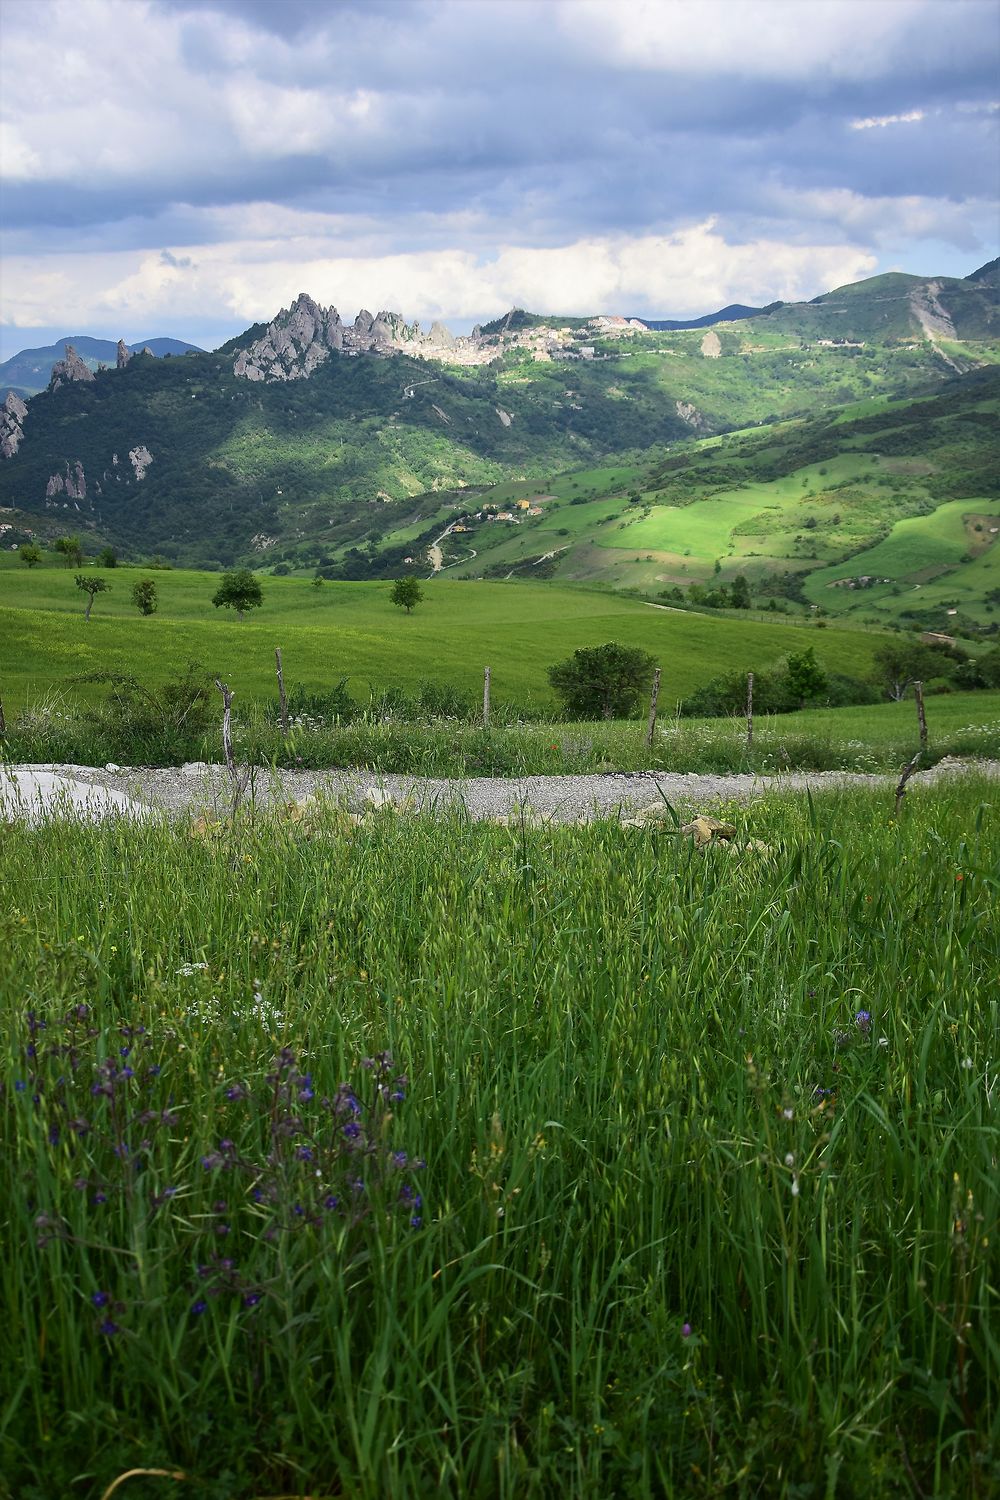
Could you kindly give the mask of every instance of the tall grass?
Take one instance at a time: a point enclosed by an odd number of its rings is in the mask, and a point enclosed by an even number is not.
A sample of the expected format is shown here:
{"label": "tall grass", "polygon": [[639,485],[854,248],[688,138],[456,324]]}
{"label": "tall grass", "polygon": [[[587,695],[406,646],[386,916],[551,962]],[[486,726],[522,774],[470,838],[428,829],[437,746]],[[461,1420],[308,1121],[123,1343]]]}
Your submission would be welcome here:
{"label": "tall grass", "polygon": [[131,1466],[177,1469],[188,1481],[131,1480],[123,1493],[248,1496],[864,1496],[992,1494],[1000,1483],[995,1316],[999,1190],[995,1073],[1000,961],[1000,816],[989,784],[966,778],[959,789],[912,791],[897,823],[883,794],[768,800],[732,812],[741,833],[771,847],[697,851],[675,836],[606,824],[537,830],[378,814],[355,830],[332,808],[312,826],[249,817],[208,840],[175,826],[5,828],[0,995],[5,1035],[0,1166],[6,1359],[1,1362],[0,1492],[24,1500],[93,1495]]}
{"label": "tall grass", "polygon": [[[743,719],[660,719],[651,748],[646,745],[646,722],[576,722],[517,718],[509,708],[495,714],[487,730],[466,712],[436,713],[420,709],[419,701],[388,699],[345,723],[332,714],[309,712],[292,715],[290,734],[283,735],[272,705],[237,700],[234,725],[236,753],[244,763],[300,769],[358,766],[377,771],[444,776],[555,774],[642,770],[773,773],[789,769],[873,771],[898,769],[919,748],[918,729],[912,702],[757,717],[750,751]],[[86,710],[51,694],[15,718],[0,745],[5,759],[18,763],[168,765],[221,759],[218,717],[222,703],[213,688],[210,701],[191,716],[152,711],[145,702],[124,711],[118,702]],[[938,697],[928,703],[930,734],[924,766],[947,756],[1000,757],[1000,693],[980,692]]]}

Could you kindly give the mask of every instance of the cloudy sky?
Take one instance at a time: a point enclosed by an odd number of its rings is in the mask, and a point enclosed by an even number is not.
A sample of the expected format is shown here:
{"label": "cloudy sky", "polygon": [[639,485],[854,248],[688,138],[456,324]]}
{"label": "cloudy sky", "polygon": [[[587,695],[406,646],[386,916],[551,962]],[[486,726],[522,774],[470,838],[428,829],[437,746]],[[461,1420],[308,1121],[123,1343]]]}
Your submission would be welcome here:
{"label": "cloudy sky", "polygon": [[693,317],[728,303],[803,298],[887,269],[961,276],[999,253],[1000,9],[995,0],[0,0],[1,356],[72,332],[135,340],[168,333],[210,347],[289,303],[303,289],[351,319],[362,305],[467,328],[516,304],[540,311]]}

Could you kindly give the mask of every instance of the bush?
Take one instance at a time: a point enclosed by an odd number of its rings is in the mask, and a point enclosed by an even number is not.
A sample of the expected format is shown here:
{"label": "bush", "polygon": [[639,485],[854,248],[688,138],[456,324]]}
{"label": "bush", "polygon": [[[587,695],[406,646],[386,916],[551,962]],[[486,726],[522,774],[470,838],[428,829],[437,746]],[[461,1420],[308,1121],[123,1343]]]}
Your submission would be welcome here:
{"label": "bush", "polygon": [[634,713],[644,693],[649,691],[656,662],[650,654],[638,648],[613,642],[597,647],[579,649],[567,660],[549,669],[548,676],[553,687],[562,700],[568,715],[581,718],[628,718]]}

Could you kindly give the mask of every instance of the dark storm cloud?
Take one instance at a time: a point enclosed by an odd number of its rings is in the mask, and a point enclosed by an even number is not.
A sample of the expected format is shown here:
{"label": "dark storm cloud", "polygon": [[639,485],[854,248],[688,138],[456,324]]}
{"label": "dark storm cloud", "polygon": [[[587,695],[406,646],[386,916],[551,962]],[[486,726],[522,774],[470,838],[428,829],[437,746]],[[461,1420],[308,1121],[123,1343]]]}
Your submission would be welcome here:
{"label": "dark storm cloud", "polygon": [[6,253],[25,259],[147,250],[165,277],[191,282],[204,267],[196,248],[287,241],[287,256],[383,256],[457,249],[486,261],[503,246],[560,247],[590,239],[680,233],[712,221],[731,243],[770,242],[895,255],[926,239],[994,255],[995,221],[986,205],[997,195],[999,11],[991,0],[668,0],[647,6],[629,0],[181,0],[51,0],[44,9],[11,6],[5,17],[3,232]]}

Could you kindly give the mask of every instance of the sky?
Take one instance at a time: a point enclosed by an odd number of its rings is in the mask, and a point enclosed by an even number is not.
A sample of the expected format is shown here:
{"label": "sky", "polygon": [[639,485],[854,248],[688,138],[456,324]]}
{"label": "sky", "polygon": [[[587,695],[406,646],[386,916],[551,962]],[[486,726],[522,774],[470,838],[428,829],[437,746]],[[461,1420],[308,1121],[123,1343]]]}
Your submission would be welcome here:
{"label": "sky", "polygon": [[275,314],[303,290],[351,321],[362,306],[466,329],[515,305],[546,313],[694,317],[729,304],[803,299],[886,270],[962,276],[1000,251],[1000,4],[995,0],[0,0],[0,357],[74,333],[135,340],[168,334],[208,348]]}

